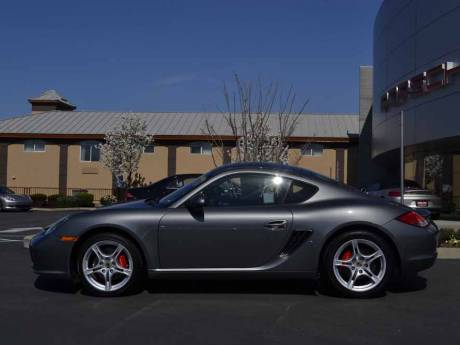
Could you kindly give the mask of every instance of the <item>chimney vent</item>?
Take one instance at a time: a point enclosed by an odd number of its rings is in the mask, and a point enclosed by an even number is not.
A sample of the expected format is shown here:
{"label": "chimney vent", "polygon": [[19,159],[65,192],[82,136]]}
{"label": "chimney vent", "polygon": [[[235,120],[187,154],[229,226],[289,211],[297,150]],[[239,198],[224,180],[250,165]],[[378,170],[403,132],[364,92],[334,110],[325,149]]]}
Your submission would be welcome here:
{"label": "chimney vent", "polygon": [[37,97],[28,99],[32,106],[32,114],[42,113],[42,112],[58,110],[63,111],[72,111],[77,108],[75,105],[71,104],[68,100],[63,97],[55,90],[49,90],[44,92],[44,93]]}

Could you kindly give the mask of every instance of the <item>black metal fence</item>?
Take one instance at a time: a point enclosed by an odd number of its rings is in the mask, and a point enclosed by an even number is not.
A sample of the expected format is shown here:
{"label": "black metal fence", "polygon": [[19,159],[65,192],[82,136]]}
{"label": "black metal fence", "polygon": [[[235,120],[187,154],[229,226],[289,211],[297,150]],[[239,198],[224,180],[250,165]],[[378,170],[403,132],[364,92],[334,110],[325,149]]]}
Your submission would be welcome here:
{"label": "black metal fence", "polygon": [[12,190],[17,194],[30,195],[39,194],[43,194],[48,196],[52,195],[61,194],[65,196],[70,196],[74,195],[78,193],[85,192],[92,194],[94,197],[94,201],[99,201],[104,196],[117,196],[117,189],[97,188],[69,188],[62,190],[56,187],[7,187]]}

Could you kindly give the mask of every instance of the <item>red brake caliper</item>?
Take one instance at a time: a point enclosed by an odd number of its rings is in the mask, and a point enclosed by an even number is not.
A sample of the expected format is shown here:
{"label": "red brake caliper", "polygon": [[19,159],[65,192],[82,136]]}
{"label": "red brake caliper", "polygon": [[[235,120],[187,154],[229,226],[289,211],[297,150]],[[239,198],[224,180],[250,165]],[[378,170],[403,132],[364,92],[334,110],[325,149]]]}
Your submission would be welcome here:
{"label": "red brake caliper", "polygon": [[346,261],[352,258],[353,254],[351,250],[348,250],[344,252],[341,257],[341,260]]}
{"label": "red brake caliper", "polygon": [[120,267],[124,268],[128,268],[128,262],[126,256],[123,254],[122,254],[118,256],[117,260]]}
{"label": "red brake caliper", "polygon": [[[353,256],[353,254],[351,250],[347,250],[341,255],[340,260],[345,261],[350,260]],[[343,273],[345,270],[346,272],[346,267],[340,266],[342,267],[339,267],[340,272]]]}

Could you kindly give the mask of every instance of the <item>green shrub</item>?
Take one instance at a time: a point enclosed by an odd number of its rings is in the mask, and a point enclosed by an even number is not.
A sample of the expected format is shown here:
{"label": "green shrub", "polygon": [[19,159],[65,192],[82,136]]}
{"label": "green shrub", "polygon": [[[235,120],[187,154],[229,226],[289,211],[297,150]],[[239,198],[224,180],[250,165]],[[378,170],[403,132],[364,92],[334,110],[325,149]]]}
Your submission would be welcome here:
{"label": "green shrub", "polygon": [[30,195],[31,198],[33,202],[33,205],[37,207],[41,207],[45,205],[47,198],[48,197],[44,194],[39,193],[35,194]]}
{"label": "green shrub", "polygon": [[74,196],[62,196],[62,195],[58,197],[56,201],[56,207],[63,208],[71,207],[75,207],[78,206],[76,199]]}
{"label": "green shrub", "polygon": [[117,198],[115,196],[111,195],[107,195],[102,197],[101,197],[100,201],[101,205],[105,206],[112,205],[112,204],[117,202]]}
{"label": "green shrub", "polygon": [[78,193],[74,196],[72,197],[75,199],[74,201],[78,207],[91,207],[95,205],[93,203],[94,199],[94,195],[86,192],[80,192],[82,193]]}
{"label": "green shrub", "polygon": [[48,195],[47,202],[47,206],[52,207],[57,207],[57,200],[64,196],[61,194],[54,194],[49,196]]}

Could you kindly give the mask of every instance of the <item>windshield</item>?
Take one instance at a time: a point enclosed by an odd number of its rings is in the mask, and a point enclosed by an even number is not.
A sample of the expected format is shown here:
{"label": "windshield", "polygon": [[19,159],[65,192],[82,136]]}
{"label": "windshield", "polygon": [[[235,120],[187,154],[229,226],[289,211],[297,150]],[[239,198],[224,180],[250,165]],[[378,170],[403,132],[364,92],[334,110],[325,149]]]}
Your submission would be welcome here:
{"label": "windshield", "polygon": [[162,208],[168,207],[172,204],[180,199],[198,186],[204,182],[210,177],[209,173],[200,176],[190,183],[180,188],[164,197],[159,201],[158,206]]}
{"label": "windshield", "polygon": [[14,191],[6,187],[0,187],[0,194],[15,194]]}

